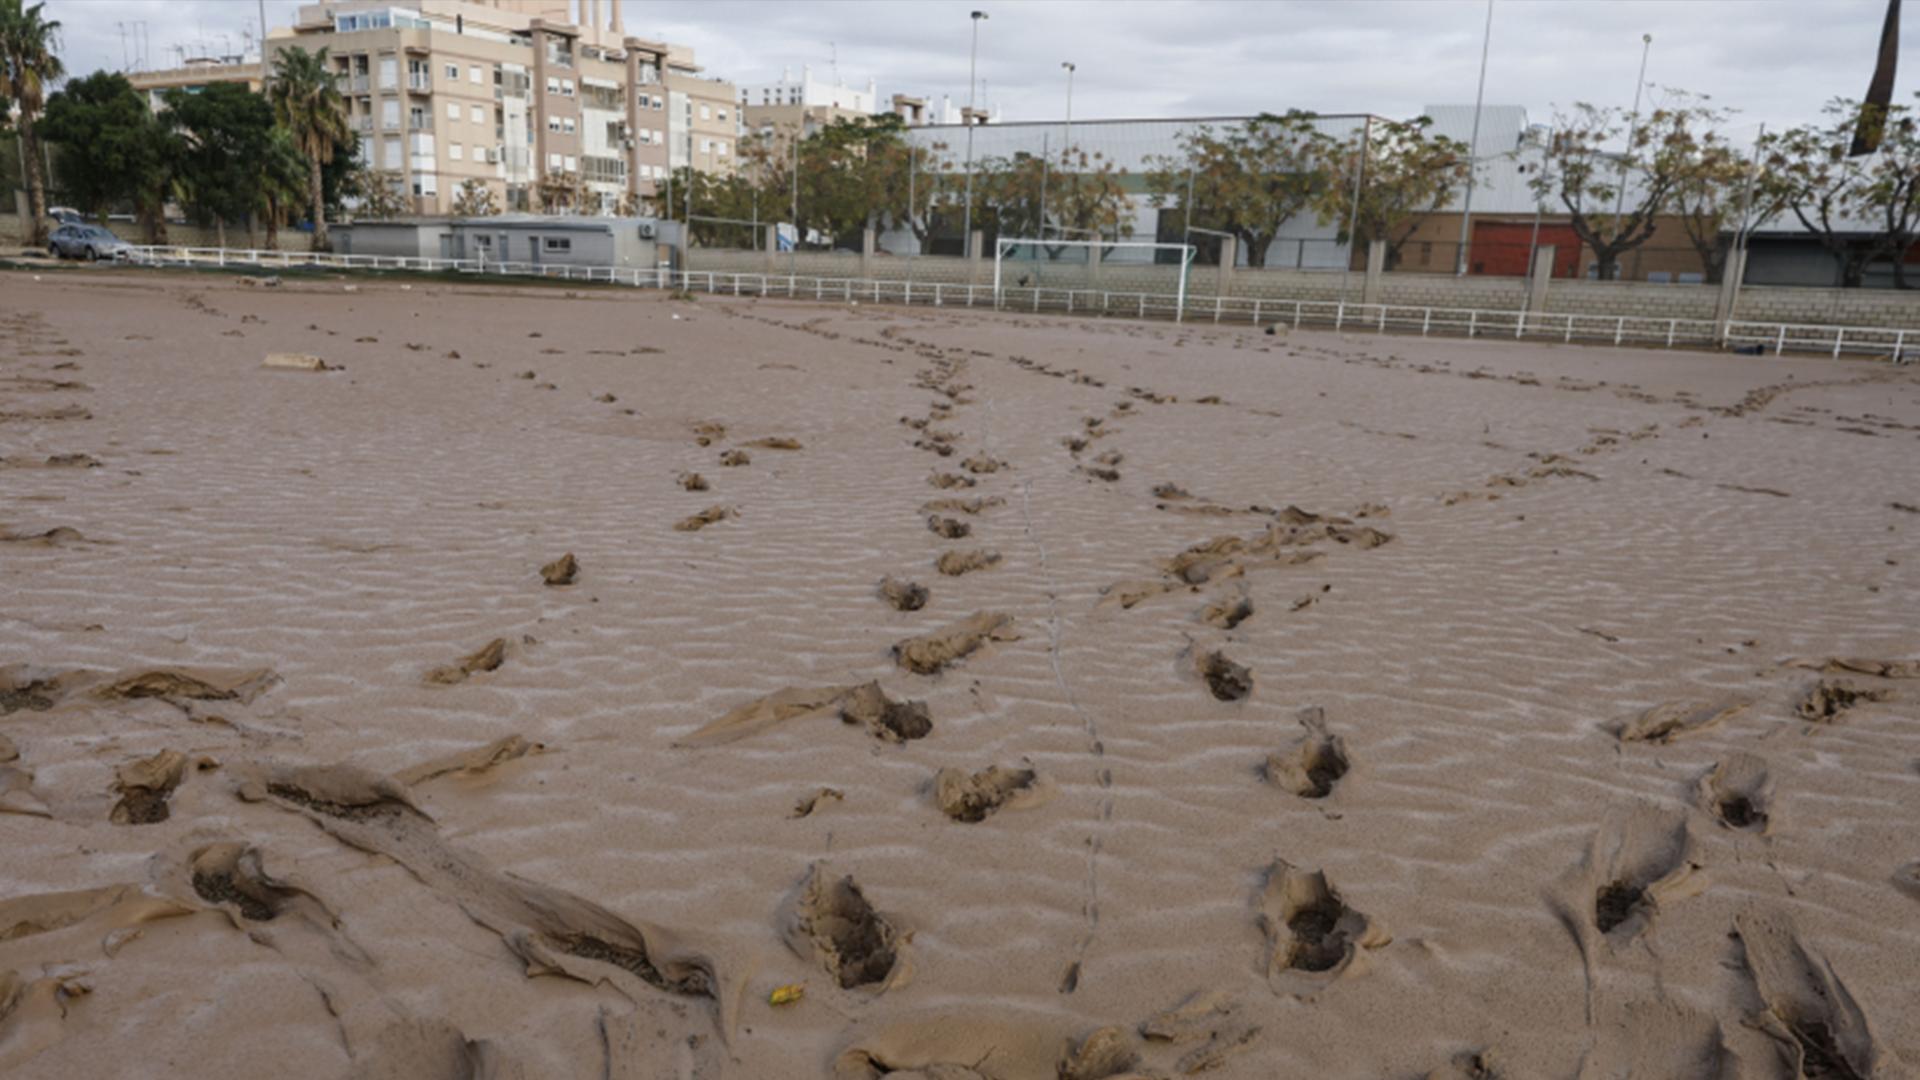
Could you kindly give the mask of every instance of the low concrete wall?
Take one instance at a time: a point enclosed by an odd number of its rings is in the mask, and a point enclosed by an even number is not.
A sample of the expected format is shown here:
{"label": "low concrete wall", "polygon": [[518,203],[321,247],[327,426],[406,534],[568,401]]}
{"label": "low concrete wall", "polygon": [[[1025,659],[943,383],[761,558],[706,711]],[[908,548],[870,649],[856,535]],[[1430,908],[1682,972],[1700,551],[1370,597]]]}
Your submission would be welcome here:
{"label": "low concrete wall", "polygon": [[[169,224],[167,242],[182,245],[211,247],[218,246],[218,235],[215,229],[183,224]],[[29,240],[23,218],[14,214],[0,213],[0,251],[12,251],[26,246]],[[145,238],[139,223],[114,221],[108,226],[116,235],[131,243],[144,244]],[[245,227],[229,227],[227,236],[229,247],[243,247],[247,244]],[[280,239],[283,247],[294,246],[305,249],[305,233],[294,236],[284,229]],[[264,233],[255,238],[264,245]]]}
{"label": "low concrete wall", "polygon": [[[1738,320],[1920,330],[1920,290],[1856,289],[1744,286],[1735,316]],[[783,276],[856,278],[964,285],[970,281],[968,260],[951,256],[873,256],[864,275],[859,252],[774,253],[695,248],[689,265],[692,270]],[[1556,314],[1712,321],[1716,316],[1718,285],[1555,279],[1532,308],[1549,316]],[[1395,272],[1381,275],[1377,288],[1379,303],[1415,307],[1516,311],[1528,307],[1526,278]],[[1178,287],[1178,267],[1165,265],[1025,262],[1005,264],[1003,285],[1173,295]],[[1228,278],[1226,297],[1280,301],[1361,302],[1366,283],[1364,272],[1236,268]],[[1188,283],[1189,302],[1198,309],[1213,300],[1221,277],[1215,266],[1192,269]],[[992,285],[992,260],[983,258],[970,277],[974,285]]]}

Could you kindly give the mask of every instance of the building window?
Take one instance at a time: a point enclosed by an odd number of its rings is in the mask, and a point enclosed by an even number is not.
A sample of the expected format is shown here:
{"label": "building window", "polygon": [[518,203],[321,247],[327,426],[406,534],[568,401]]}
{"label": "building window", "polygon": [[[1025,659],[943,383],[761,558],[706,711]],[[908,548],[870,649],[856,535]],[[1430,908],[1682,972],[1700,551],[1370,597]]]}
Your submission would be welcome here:
{"label": "building window", "polygon": [[458,161],[464,160],[464,156],[463,145],[459,143],[449,143],[449,160]]}
{"label": "building window", "polygon": [[550,95],[559,93],[560,83],[559,78],[552,76],[547,77],[547,91]]}
{"label": "building window", "polygon": [[470,119],[472,123],[479,124],[484,124],[486,121],[485,109],[479,105],[472,105],[470,108]]}
{"label": "building window", "polygon": [[451,63],[445,65],[445,75],[448,80],[458,82],[460,75],[460,70],[459,65]]}
{"label": "building window", "polygon": [[548,170],[559,170],[562,165],[562,156],[557,153],[550,153],[548,156]]}
{"label": "building window", "polygon": [[449,121],[458,122],[461,117],[461,112],[460,105],[456,102],[449,102],[446,106],[447,117]]}
{"label": "building window", "polygon": [[723,122],[727,120],[727,111],[724,107],[717,110],[716,117],[717,120]]}
{"label": "building window", "polygon": [[572,117],[564,117],[562,121],[564,132],[573,135],[576,131],[576,120]]}
{"label": "building window", "polygon": [[717,152],[719,156],[724,157],[728,156],[729,152],[729,144],[724,140],[717,141]]}
{"label": "building window", "polygon": [[578,168],[576,156],[571,155],[564,156],[564,169],[568,172],[576,172]]}
{"label": "building window", "polygon": [[575,96],[575,82],[571,79],[561,79],[561,92],[563,96],[570,97]]}
{"label": "building window", "polygon": [[549,252],[571,252],[571,238],[544,237],[543,242],[544,249]]}
{"label": "building window", "polygon": [[547,125],[550,132],[558,132],[561,130],[560,123],[560,117],[549,115],[547,119]]}
{"label": "building window", "polygon": [[476,65],[470,65],[468,69],[469,73],[469,79],[472,84],[479,85],[483,83],[483,71],[481,67]]}
{"label": "building window", "polygon": [[703,153],[712,153],[713,149],[713,140],[709,139],[701,139],[701,149]]}
{"label": "building window", "polygon": [[704,103],[700,107],[700,115],[702,120],[708,120],[712,119],[711,107]]}

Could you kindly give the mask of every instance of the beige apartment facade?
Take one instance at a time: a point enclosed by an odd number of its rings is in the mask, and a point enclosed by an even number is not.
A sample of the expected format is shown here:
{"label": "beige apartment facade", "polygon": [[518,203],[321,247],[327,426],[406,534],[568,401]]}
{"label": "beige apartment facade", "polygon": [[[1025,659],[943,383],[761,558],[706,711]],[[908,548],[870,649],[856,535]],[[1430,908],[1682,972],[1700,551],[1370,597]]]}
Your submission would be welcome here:
{"label": "beige apartment facade", "polygon": [[[690,51],[627,35],[620,24],[619,4],[579,0],[338,0],[301,7],[296,24],[269,35],[269,50],[295,44],[312,52],[325,47],[347,105],[350,126],[360,140],[361,159],[373,168],[394,174],[417,214],[451,213],[463,185],[474,180],[490,189],[500,210],[562,209],[584,213],[621,213],[666,184],[673,134],[685,121],[670,105],[676,65],[694,70]],[[720,124],[710,119],[695,139],[716,139]],[[695,168],[706,168],[708,157],[696,154]]]}

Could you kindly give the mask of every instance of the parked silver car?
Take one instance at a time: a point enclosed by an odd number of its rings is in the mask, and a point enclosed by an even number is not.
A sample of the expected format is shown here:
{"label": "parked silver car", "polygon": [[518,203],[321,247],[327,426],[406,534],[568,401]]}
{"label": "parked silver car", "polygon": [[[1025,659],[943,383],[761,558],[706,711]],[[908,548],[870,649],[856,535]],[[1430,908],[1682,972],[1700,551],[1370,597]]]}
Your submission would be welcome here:
{"label": "parked silver car", "polygon": [[88,224],[68,224],[59,226],[49,236],[48,255],[57,258],[82,258],[89,261],[110,260],[126,257],[131,245],[101,226]]}

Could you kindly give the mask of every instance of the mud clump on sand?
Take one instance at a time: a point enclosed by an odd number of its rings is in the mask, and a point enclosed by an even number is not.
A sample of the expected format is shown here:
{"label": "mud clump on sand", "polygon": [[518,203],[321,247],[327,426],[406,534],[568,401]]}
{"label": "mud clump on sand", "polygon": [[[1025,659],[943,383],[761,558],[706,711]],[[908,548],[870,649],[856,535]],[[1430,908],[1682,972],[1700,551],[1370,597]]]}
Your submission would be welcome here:
{"label": "mud clump on sand", "polygon": [[797,801],[792,812],[788,815],[791,820],[810,816],[829,802],[843,802],[845,797],[844,792],[838,788],[820,787],[812,794]]}
{"label": "mud clump on sand", "polygon": [[693,429],[696,444],[705,447],[720,439],[724,438],[727,430],[725,424],[710,421],[694,424]]}
{"label": "mud clump on sand", "polygon": [[1322,709],[1309,707],[1300,714],[1300,723],[1306,732],[1285,750],[1269,755],[1266,760],[1265,774],[1268,781],[1302,798],[1321,799],[1331,796],[1336,784],[1351,770],[1351,761],[1343,740],[1328,733]]}
{"label": "mud clump on sand", "polygon": [[506,643],[504,638],[496,638],[480,649],[455,663],[433,669],[425,676],[428,683],[439,685],[453,685],[463,682],[474,674],[497,670],[504,662]]}
{"label": "mud clump on sand", "polygon": [[716,505],[676,522],[673,528],[677,531],[690,532],[699,530],[711,524],[736,516],[736,512],[729,507]]}
{"label": "mud clump on sand", "polygon": [[973,515],[977,515],[988,509],[1004,505],[1005,499],[999,496],[980,496],[969,499],[955,498],[943,498],[930,500],[922,504],[921,510],[928,513],[957,512]]}
{"label": "mud clump on sand", "polygon": [[1803,943],[1786,914],[1758,908],[1734,917],[1735,933],[1743,947],[1747,969],[1764,1009],[1749,1022],[1776,1042],[1794,1075],[1812,1080],[1863,1080],[1882,1075],[1883,1055],[1872,1034],[1869,1018],[1834,970],[1830,962]]}
{"label": "mud clump on sand", "polygon": [[1250,596],[1242,595],[1222,600],[1207,606],[1201,613],[1201,619],[1208,624],[1223,629],[1233,629],[1252,616],[1255,611]]}
{"label": "mud clump on sand", "polygon": [[573,585],[576,581],[579,569],[579,565],[575,556],[570,551],[560,558],[542,566],[540,573],[546,585],[556,587]]}
{"label": "mud clump on sand", "polygon": [[1044,795],[1038,774],[1031,768],[1012,768],[995,765],[970,773],[958,768],[942,767],[934,779],[934,800],[948,817],[960,822],[978,823],[1001,809],[1016,809],[1036,804]]}
{"label": "mud clump on sand", "polygon": [[1253,675],[1249,668],[1231,660],[1218,650],[1201,654],[1198,659],[1198,669],[1209,690],[1216,699],[1227,702],[1236,702],[1246,699],[1253,691]]}
{"label": "mud clump on sand", "polygon": [[1680,700],[1662,703],[1651,708],[1619,729],[1619,739],[1624,742],[1647,742],[1664,744],[1710,729],[1745,711],[1750,703],[1743,700],[1727,700],[1712,702]]}
{"label": "mud clump on sand", "polygon": [[782,929],[784,941],[796,955],[819,963],[845,989],[894,985],[905,973],[901,953],[905,939],[893,922],[875,910],[851,875],[832,879],[818,862],[812,866],[785,908]]}
{"label": "mud clump on sand", "polygon": [[788,437],[764,437],[746,443],[747,446],[766,449],[786,451],[797,451],[803,448],[801,443],[796,439]]}
{"label": "mud clump on sand", "polygon": [[1392,937],[1383,927],[1350,906],[1322,871],[1304,871],[1282,859],[1276,859],[1269,869],[1265,886],[1257,899],[1258,923],[1268,942],[1267,979],[1275,992],[1307,996],[1352,970],[1363,960],[1365,953],[1388,944]]}
{"label": "mud clump on sand", "polygon": [[756,699],[736,708],[676,742],[676,746],[686,747],[711,745],[731,741],[766,730],[790,720],[821,713],[839,705],[855,687],[836,685],[817,687],[788,687]]}
{"label": "mud clump on sand", "polygon": [[1772,785],[1766,762],[1754,754],[1736,752],[1716,764],[1696,785],[1696,802],[1723,825],[1731,829],[1766,834],[1771,828]]}
{"label": "mud clump on sand", "polygon": [[976,482],[972,477],[960,474],[946,473],[939,473],[929,477],[929,482],[933,487],[941,489],[968,488],[974,487]]}
{"label": "mud clump on sand", "polygon": [[1807,689],[1796,704],[1795,711],[1801,718],[1820,723],[1833,722],[1861,703],[1883,701],[1890,697],[1890,692],[1883,689],[1861,689],[1844,680],[1822,679]]}
{"label": "mud clump on sand", "polygon": [[710,489],[708,481],[699,472],[683,472],[677,477],[677,481],[684,490],[692,492],[706,491]]}
{"label": "mud clump on sand", "polygon": [[956,577],[978,570],[989,568],[999,563],[1002,558],[998,552],[981,549],[963,551],[950,551],[942,554],[936,561],[936,568],[941,574]]}
{"label": "mud clump on sand", "polygon": [[720,464],[725,467],[738,467],[750,465],[752,457],[744,450],[732,449],[722,453],[719,460]]}
{"label": "mud clump on sand", "polygon": [[933,674],[956,662],[973,654],[991,642],[1017,640],[1018,636],[1012,629],[1013,618],[1005,614],[982,612],[929,634],[904,640],[894,646],[893,653],[899,666],[917,674]]}
{"label": "mud clump on sand", "polygon": [[932,515],[927,519],[928,530],[945,539],[963,539],[971,533],[971,527],[969,523],[952,518]]}
{"label": "mud clump on sand", "polygon": [[178,751],[163,750],[153,756],[126,763],[116,768],[113,789],[121,797],[111,811],[110,819],[114,824],[131,825],[151,824],[166,821],[170,815],[169,799],[185,776],[187,757]]}
{"label": "mud clump on sand", "polygon": [[895,700],[888,697],[877,681],[869,681],[846,694],[841,703],[840,716],[844,723],[862,725],[877,739],[898,743],[924,738],[930,733],[932,726],[929,709],[924,701]]}
{"label": "mud clump on sand", "polygon": [[1181,1075],[1191,1075],[1218,1067],[1230,1056],[1246,1049],[1257,1040],[1262,1031],[1260,1026],[1242,1016],[1240,1003],[1224,991],[1203,991],[1192,994],[1179,1005],[1158,1012],[1138,1024],[1139,1035],[1150,1044],[1161,1043],[1176,1045],[1200,1043],[1176,1062],[1175,1071]]}
{"label": "mud clump on sand", "polygon": [[925,587],[913,582],[887,577],[880,582],[878,591],[881,598],[897,611],[917,611],[924,607],[929,597],[929,592]]}
{"label": "mud clump on sand", "polygon": [[293,902],[311,895],[271,876],[263,869],[261,853],[255,848],[238,842],[220,842],[200,849],[193,854],[189,863],[189,879],[194,890],[204,901],[237,913],[244,920],[256,922],[272,921]]}
{"label": "mud clump on sand", "polygon": [[267,669],[224,671],[209,669],[157,669],[118,678],[96,691],[98,697],[113,700],[161,699],[177,705],[183,701],[233,701],[246,704],[281,680],[277,674]]}

